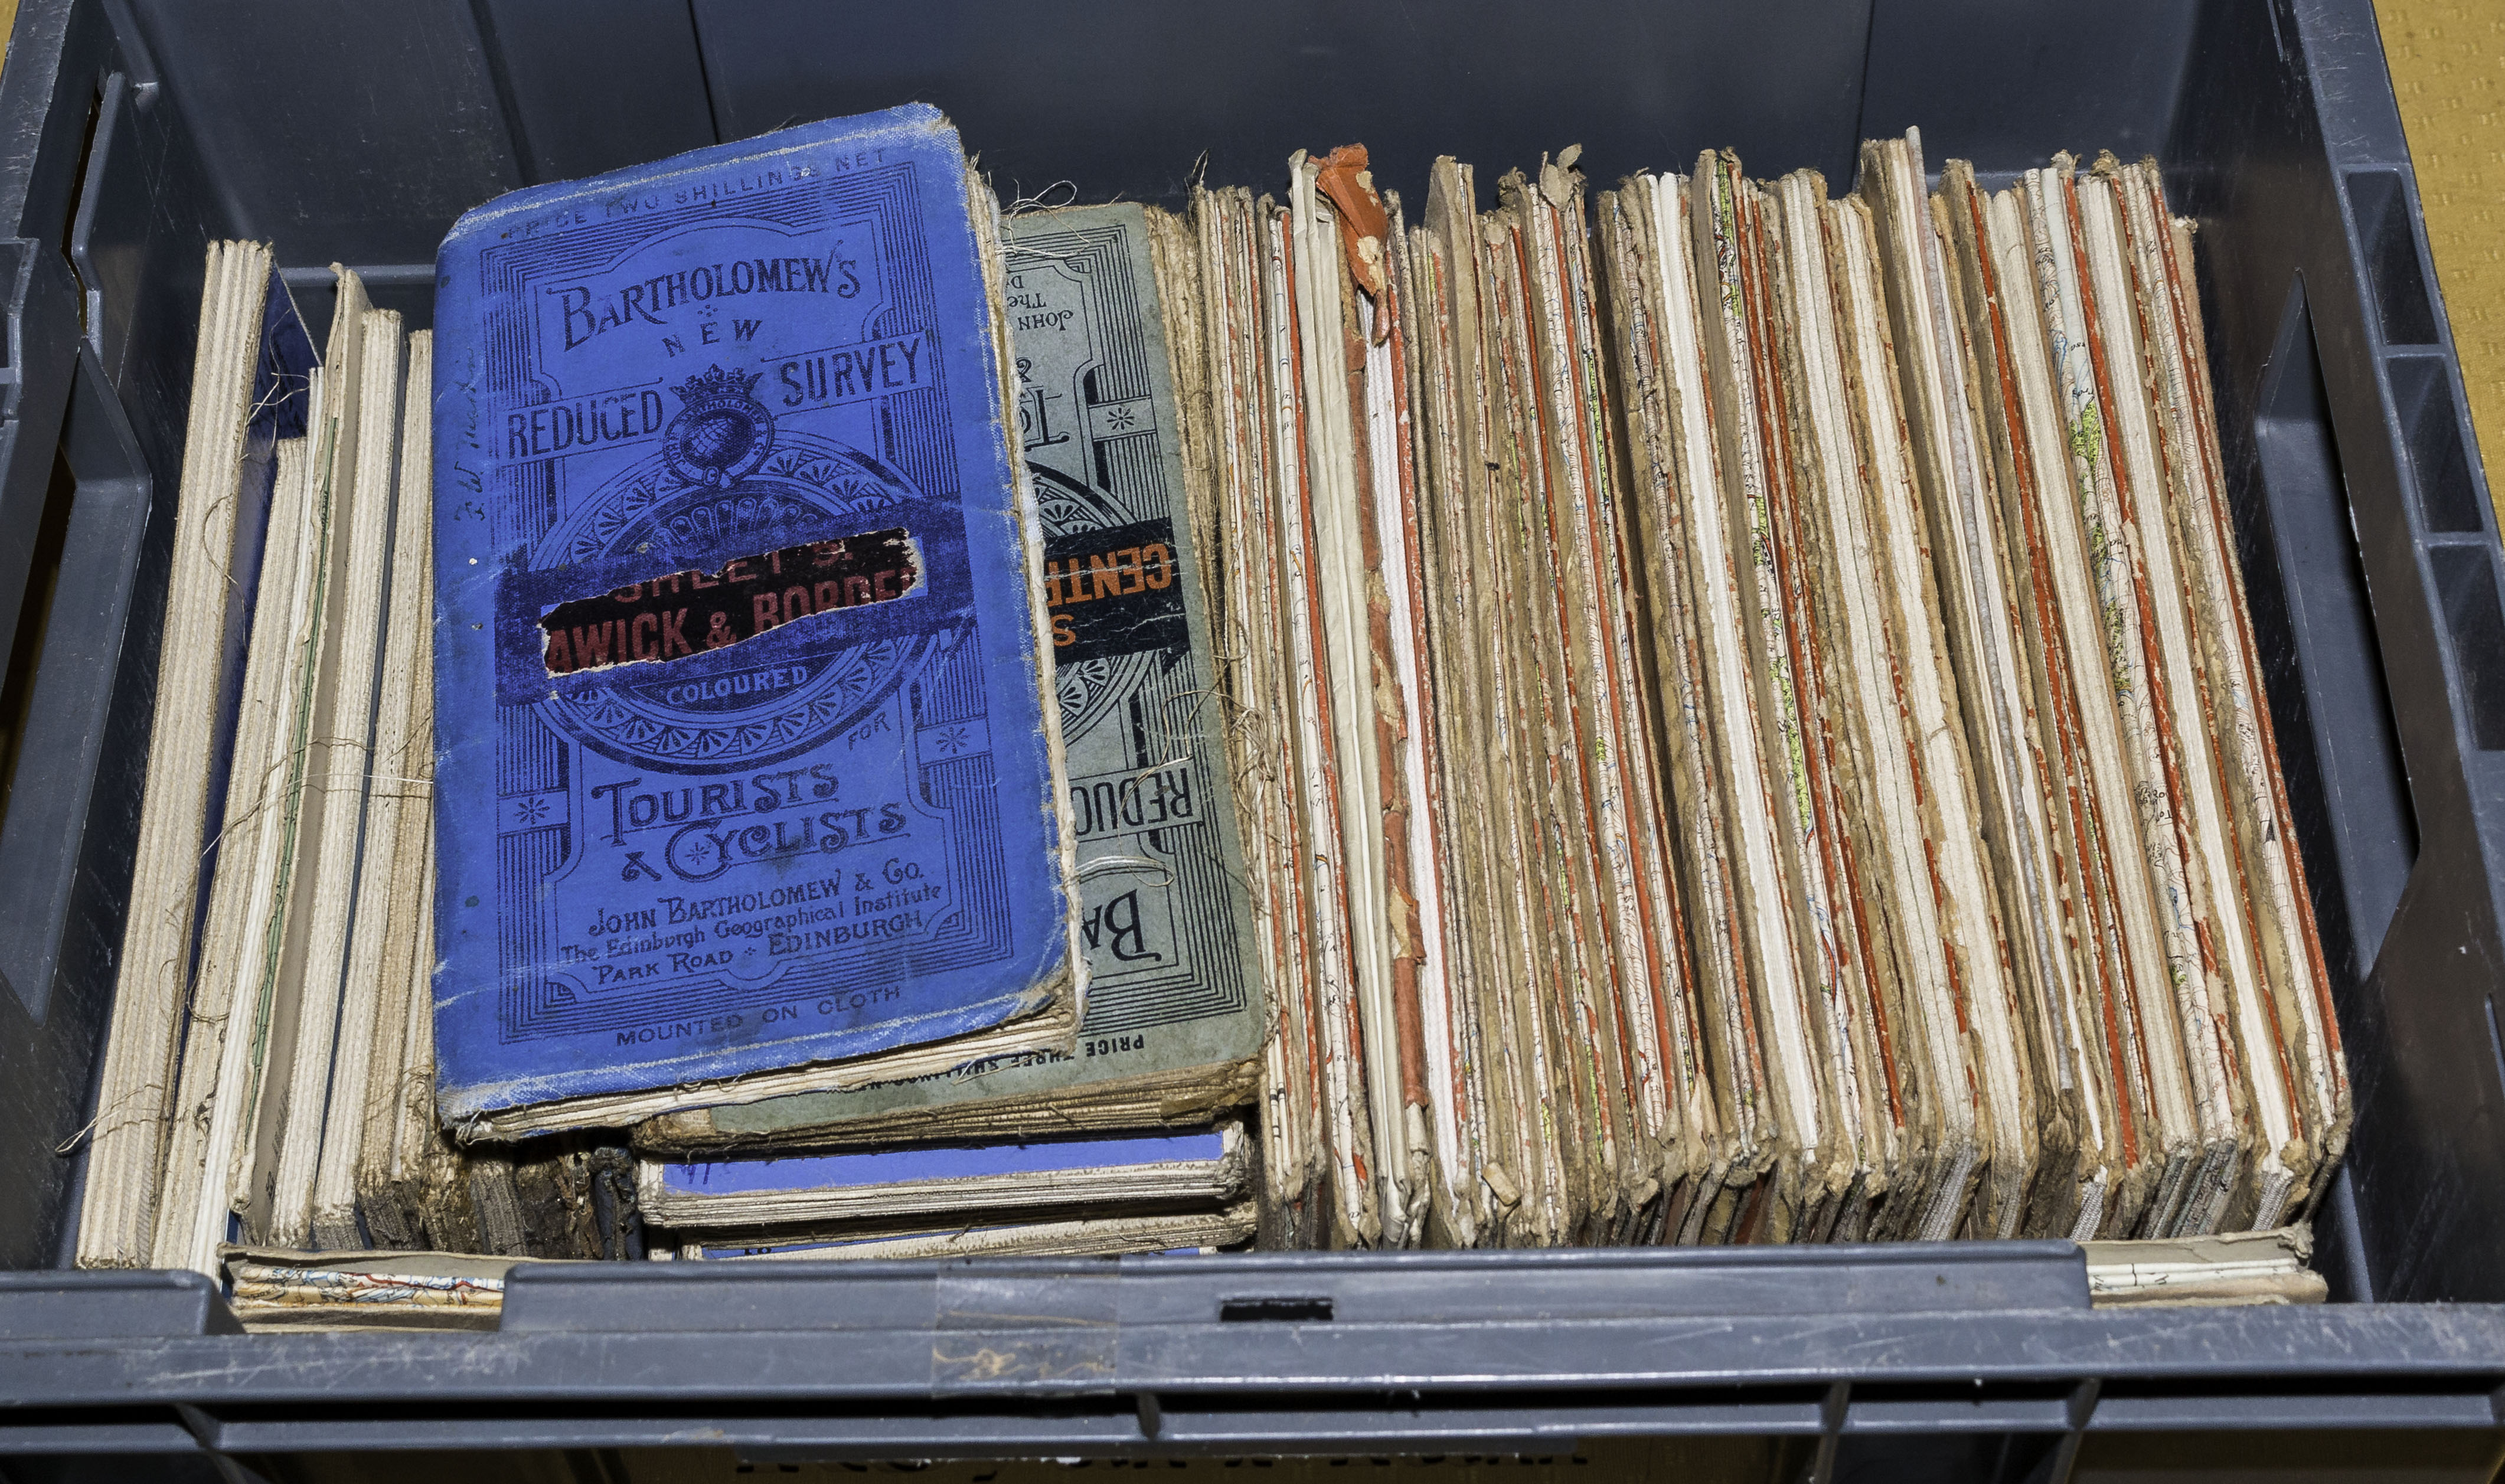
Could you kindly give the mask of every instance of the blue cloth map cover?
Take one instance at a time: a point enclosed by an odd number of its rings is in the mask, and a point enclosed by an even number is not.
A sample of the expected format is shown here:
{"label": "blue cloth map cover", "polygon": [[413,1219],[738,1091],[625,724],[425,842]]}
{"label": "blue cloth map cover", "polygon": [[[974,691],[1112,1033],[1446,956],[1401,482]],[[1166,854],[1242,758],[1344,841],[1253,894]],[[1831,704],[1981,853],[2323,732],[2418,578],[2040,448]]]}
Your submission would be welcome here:
{"label": "blue cloth map cover", "polygon": [[1084,982],[1072,933],[1070,857],[1035,583],[1035,512],[1004,424],[1000,354],[983,262],[993,207],[970,184],[955,132],[935,109],[917,106],[787,130],[604,177],[516,192],[464,216],[441,249],[436,324],[438,1105],[445,1122],[480,1138],[627,1121],[665,1110],[943,1070],[971,1057],[1068,1043]]}

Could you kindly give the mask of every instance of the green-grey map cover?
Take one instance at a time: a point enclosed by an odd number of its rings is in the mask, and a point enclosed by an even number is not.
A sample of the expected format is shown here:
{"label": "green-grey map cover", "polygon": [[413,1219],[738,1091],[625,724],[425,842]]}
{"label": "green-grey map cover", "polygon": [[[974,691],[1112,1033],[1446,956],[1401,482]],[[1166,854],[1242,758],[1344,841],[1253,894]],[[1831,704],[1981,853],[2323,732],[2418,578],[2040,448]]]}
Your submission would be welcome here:
{"label": "green-grey map cover", "polygon": [[1024,215],[1007,223],[1006,301],[1017,372],[1016,413],[1045,537],[1045,572],[1082,897],[1081,938],[1092,978],[1076,1054],[1041,1050],[915,1080],[672,1114],[646,1123],[636,1142],[647,1148],[680,1149],[769,1140],[848,1143],[996,1132],[1104,1129],[1155,1121],[1204,1121],[1214,1108],[1249,1102],[1264,1024],[1222,738],[1206,608],[1194,573],[1176,389],[1143,206],[1118,204]]}

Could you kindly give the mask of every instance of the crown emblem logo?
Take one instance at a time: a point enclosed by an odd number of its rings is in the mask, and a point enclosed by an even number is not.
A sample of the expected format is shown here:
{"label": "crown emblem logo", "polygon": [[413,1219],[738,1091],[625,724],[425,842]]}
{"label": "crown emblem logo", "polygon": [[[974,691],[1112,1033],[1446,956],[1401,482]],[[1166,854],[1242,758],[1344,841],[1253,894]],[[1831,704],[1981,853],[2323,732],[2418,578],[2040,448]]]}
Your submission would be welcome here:
{"label": "crown emblem logo", "polygon": [[684,406],[663,433],[663,455],[674,476],[687,484],[726,490],[761,465],[771,448],[776,428],[769,409],[752,394],[762,373],[744,373],[716,365],[672,388]]}
{"label": "crown emblem logo", "polygon": [[699,403],[751,400],[752,389],[761,377],[761,373],[743,374],[717,365],[692,376],[674,389],[683,403],[693,406]]}

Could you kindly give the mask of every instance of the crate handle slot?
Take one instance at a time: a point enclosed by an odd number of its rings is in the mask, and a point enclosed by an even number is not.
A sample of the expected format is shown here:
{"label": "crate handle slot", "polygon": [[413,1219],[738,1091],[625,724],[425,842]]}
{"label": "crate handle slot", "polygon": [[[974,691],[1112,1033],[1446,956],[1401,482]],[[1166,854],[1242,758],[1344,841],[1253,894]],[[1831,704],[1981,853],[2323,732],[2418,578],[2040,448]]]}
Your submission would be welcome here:
{"label": "crate handle slot", "polygon": [[1221,1300],[1219,1315],[1220,1323],[1329,1323],[1333,1317],[1333,1301],[1326,1297],[1263,1297]]}

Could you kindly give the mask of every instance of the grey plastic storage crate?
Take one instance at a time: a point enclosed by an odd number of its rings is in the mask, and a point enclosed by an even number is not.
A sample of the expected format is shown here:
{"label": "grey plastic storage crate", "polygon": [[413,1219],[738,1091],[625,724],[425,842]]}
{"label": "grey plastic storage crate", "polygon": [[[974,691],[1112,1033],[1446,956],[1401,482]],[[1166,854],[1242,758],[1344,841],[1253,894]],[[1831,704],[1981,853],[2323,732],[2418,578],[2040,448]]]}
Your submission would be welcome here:
{"label": "grey plastic storage crate", "polygon": [[[1572,1437],[1713,1431],[1791,1434],[1821,1478],[1903,1465],[1916,1476],[2063,1478],[2091,1431],[2498,1426],[2505,1396],[2505,1065],[2493,997],[2505,979],[2505,630],[2494,531],[2369,0],[1875,0],[1252,3],[813,5],[792,0],[25,0],[0,93],[0,277],[10,317],[0,378],[0,615],[30,682],[0,697],[16,736],[0,837],[0,1456],[125,1456],[237,1475],[234,1456],[323,1449],[729,1444],[751,1458],[1551,1451]],[[1365,140],[1384,183],[1416,189],[1444,150],[1495,172],[1578,140],[1595,181],[1731,144],[1761,173],[1815,163],[1845,188],[1858,139],[1921,124],[1928,156],[2008,173],[2062,148],[2157,154],[2177,208],[2200,218],[2202,285],[2241,548],[2357,1092],[2354,1146],[2317,1226],[2336,1303],[2304,1309],[2091,1312],[2078,1252],[2063,1243],[1842,1249],[1234,1257],[858,1267],[554,1266],[515,1276],[499,1334],[248,1336],[194,1275],[63,1273],[118,946],[154,681],[204,239],[270,238],[318,332],[330,261],[362,265],[382,301],[428,321],[435,244],[458,212],[503,191],[913,97],[946,106],[1001,182],[1031,195],[1067,177],[1082,198],[1177,196],[1205,146],[1211,180],[1275,183],[1291,148]]]}

